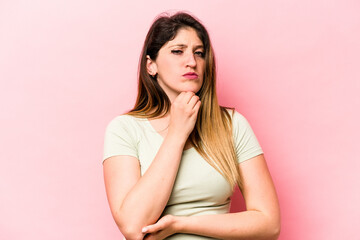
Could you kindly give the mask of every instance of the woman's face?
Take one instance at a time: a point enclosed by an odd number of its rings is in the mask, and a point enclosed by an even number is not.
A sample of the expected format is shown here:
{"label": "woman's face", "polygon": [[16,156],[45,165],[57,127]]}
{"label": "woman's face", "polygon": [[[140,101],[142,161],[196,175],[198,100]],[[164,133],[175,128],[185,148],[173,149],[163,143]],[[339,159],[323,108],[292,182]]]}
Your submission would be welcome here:
{"label": "woman's face", "polygon": [[195,93],[199,91],[202,86],[205,66],[204,47],[195,30],[189,27],[179,29],[174,39],[164,44],[158,53],[157,59],[154,61],[148,57],[147,66],[149,74],[153,75],[157,72],[157,81],[169,98],[171,102],[183,91],[190,91]]}

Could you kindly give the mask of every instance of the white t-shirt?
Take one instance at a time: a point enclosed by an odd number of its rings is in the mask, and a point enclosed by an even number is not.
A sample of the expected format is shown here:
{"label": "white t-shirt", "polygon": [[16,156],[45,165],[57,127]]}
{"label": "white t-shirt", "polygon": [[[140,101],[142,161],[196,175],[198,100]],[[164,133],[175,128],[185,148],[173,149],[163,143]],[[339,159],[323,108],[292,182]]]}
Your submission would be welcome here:
{"label": "white t-shirt", "polygon": [[[206,162],[194,147],[183,151],[181,161],[173,188],[173,190],[166,207],[162,215],[170,214],[180,216],[203,215],[228,213],[232,191],[230,185],[221,174]],[[128,115],[122,115],[114,118],[107,126],[105,136],[103,161],[112,156],[121,155],[133,156],[139,160],[141,168],[141,176],[145,173],[159,149],[163,141],[163,137],[155,130],[146,118],[138,118]],[[235,111],[232,118],[233,128],[233,134],[238,162],[240,163],[263,153],[263,152],[247,120],[239,113]],[[176,234],[166,239],[211,239],[211,238],[186,234]]]}

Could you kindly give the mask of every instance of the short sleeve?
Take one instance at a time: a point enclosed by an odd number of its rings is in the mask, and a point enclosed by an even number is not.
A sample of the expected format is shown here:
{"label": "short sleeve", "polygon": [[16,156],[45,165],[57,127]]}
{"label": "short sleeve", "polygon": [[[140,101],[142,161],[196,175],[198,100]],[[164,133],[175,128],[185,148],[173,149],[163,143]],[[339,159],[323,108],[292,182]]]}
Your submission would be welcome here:
{"label": "short sleeve", "polygon": [[234,140],[235,150],[237,157],[239,163],[243,162],[251,158],[263,153],[262,149],[250,125],[244,116],[234,110],[234,114],[232,118]]}
{"label": "short sleeve", "polygon": [[132,156],[138,158],[136,135],[133,124],[129,118],[129,116],[123,115],[115,118],[107,125],[105,133],[104,144],[104,149],[102,162],[108,158],[114,156],[119,155],[123,155]]}

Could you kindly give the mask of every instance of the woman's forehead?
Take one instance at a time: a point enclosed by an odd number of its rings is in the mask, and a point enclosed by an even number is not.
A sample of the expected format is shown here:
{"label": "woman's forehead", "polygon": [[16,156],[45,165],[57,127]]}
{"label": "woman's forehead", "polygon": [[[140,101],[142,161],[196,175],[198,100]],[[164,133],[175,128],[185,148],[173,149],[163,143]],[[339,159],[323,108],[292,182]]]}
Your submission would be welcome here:
{"label": "woman's forehead", "polygon": [[177,33],[173,39],[167,42],[167,43],[163,46],[167,48],[176,47],[180,47],[185,48],[189,46],[197,48],[203,47],[203,44],[201,40],[198,36],[196,31],[194,29],[190,28],[180,28]]}

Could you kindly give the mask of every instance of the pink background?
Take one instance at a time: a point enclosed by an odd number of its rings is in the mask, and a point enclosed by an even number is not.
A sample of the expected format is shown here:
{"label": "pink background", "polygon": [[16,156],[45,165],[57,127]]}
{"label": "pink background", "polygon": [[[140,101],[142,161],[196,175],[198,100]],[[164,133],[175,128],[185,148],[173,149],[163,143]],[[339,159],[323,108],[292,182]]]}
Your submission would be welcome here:
{"label": "pink background", "polygon": [[[105,126],[113,118],[133,106],[136,94],[136,78],[138,59],[147,30],[157,14],[167,10],[188,10],[202,20],[210,33],[218,63],[218,89],[220,101],[223,105],[236,107],[250,122],[263,148],[278,191],[282,213],[282,230],[280,239],[308,240],[313,239],[359,239],[356,227],[360,225],[359,160],[357,153],[359,148],[360,70],[360,1],[349,1],[193,1],[120,1],[110,0],[28,1],[0,1],[0,118],[1,122],[0,145],[0,239],[88,239],[120,239],[120,234],[110,214],[104,188],[101,161]],[[233,210],[241,209],[241,203],[235,203]],[[238,192],[234,198],[241,202]]]}

